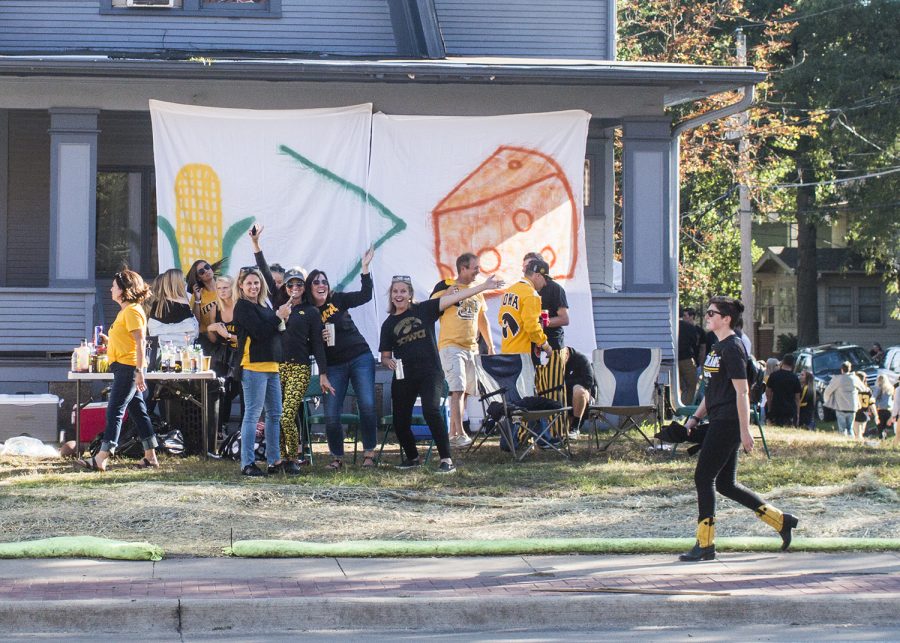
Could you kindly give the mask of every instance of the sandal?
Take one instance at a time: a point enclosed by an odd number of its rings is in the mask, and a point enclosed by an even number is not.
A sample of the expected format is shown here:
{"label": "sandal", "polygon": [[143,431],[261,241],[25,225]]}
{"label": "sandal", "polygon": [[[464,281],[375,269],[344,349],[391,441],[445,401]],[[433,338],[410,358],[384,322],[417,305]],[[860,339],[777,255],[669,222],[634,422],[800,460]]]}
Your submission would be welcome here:
{"label": "sandal", "polygon": [[364,468],[377,468],[377,463],[375,460],[374,456],[366,456],[363,461],[361,466]]}
{"label": "sandal", "polygon": [[104,472],[108,470],[100,467],[97,463],[95,456],[92,456],[89,461],[81,459],[75,459],[75,465],[89,471]]}
{"label": "sandal", "polygon": [[157,469],[161,466],[158,462],[154,463],[150,462],[147,458],[143,458],[139,464],[135,465],[135,468],[140,469]]}
{"label": "sandal", "polygon": [[335,471],[341,470],[343,466],[342,460],[338,459],[334,459],[330,464],[326,465],[326,469],[330,470]]}

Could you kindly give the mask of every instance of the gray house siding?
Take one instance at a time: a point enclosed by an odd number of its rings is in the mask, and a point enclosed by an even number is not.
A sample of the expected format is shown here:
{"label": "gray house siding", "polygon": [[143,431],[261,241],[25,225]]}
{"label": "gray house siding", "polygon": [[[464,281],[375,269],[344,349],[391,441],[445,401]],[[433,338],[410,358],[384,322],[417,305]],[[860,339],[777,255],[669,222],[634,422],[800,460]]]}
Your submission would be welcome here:
{"label": "gray house siding", "polygon": [[49,267],[50,156],[49,114],[45,112],[27,111],[11,111],[9,115],[9,164],[7,228],[5,255],[6,267],[6,286],[30,286],[47,287]]}
{"label": "gray house siding", "polygon": [[594,293],[594,319],[598,348],[631,347],[662,347],[662,360],[672,360],[674,353],[673,321],[671,316],[672,296],[665,294]]}
{"label": "gray house siding", "polygon": [[607,1],[585,0],[497,0],[489,3],[479,0],[435,0],[435,6],[446,49],[448,55],[464,55],[590,58],[588,59],[614,59],[610,5]]}
{"label": "gray house siding", "polygon": [[131,9],[112,15],[100,15],[100,0],[0,0],[0,51],[9,53],[26,52],[108,51],[135,52],[194,51],[198,52],[219,51],[302,53],[309,52],[343,55],[389,56],[397,53],[388,5],[385,0],[282,0],[281,18],[178,16],[179,10],[155,10]]}

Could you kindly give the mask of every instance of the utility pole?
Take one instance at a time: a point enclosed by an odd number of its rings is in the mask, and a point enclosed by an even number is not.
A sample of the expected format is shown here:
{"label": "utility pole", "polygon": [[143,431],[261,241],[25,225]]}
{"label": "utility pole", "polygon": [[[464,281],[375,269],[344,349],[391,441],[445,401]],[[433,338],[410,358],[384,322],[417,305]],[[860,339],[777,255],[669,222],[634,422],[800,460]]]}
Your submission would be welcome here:
{"label": "utility pole", "polygon": [[[748,182],[749,172],[749,145],[746,139],[749,120],[748,110],[738,114],[738,147],[739,157],[738,162],[739,194],[740,258],[742,301],[745,307],[743,318],[744,322],[744,331],[750,338],[755,351],[758,351],[754,320],[755,319],[751,246],[752,228],[752,214]],[[738,66],[745,66],[747,62],[746,37],[740,28],[735,31],[737,60]]]}

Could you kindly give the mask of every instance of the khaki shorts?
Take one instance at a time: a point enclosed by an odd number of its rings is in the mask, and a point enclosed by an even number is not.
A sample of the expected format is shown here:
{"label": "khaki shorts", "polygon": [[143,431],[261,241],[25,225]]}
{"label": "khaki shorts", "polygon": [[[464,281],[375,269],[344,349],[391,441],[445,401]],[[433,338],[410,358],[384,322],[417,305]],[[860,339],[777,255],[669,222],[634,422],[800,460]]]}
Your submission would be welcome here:
{"label": "khaki shorts", "polygon": [[450,392],[459,392],[464,391],[470,395],[474,395],[476,391],[475,352],[453,346],[449,346],[440,350],[440,358],[445,377]]}

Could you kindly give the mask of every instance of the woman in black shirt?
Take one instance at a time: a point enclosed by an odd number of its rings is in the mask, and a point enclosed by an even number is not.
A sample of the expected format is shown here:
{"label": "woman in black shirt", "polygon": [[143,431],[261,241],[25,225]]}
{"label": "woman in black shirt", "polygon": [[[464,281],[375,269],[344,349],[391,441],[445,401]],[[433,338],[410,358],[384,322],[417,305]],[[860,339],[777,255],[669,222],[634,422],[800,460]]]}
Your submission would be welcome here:
{"label": "woman in black shirt", "polygon": [[323,329],[323,338],[330,382],[335,392],[324,397],[326,434],[333,461],[326,468],[333,470],[342,469],[344,449],[341,411],[350,382],[356,395],[364,453],[363,467],[374,467],[377,420],[375,410],[375,360],[367,343],[350,316],[349,309],[363,305],[372,300],[373,282],[369,270],[369,265],[374,257],[374,248],[370,247],[361,259],[361,290],[354,292],[332,292],[326,272],[316,269],[310,271],[305,285],[304,300],[318,309],[322,325],[329,325],[333,332],[329,346],[329,334]]}
{"label": "woman in black shirt", "polygon": [[681,561],[711,560],[715,558],[715,491],[755,511],[761,520],[780,533],[783,551],[790,545],[793,530],[798,524],[797,518],[768,504],[754,492],[738,484],[736,480],[738,450],[742,444],[746,453],[751,453],[755,442],[749,430],[750,416],[747,370],[747,355],[743,345],[734,332],[734,328],[741,320],[743,305],[739,300],[722,296],[711,298],[705,317],[707,328],[714,333],[718,341],[710,349],[703,364],[704,376],[707,380],[704,399],[685,425],[690,432],[705,415],[709,417],[709,429],[703,442],[695,471],[695,482],[698,498],[699,513],[696,544],[690,551],[680,556]]}
{"label": "woman in black shirt", "polygon": [[[438,299],[430,299],[420,303],[415,302],[413,287],[409,276],[393,276],[389,298],[389,316],[382,324],[379,349],[383,364],[396,372],[391,387],[394,428],[405,456],[400,465],[401,468],[412,468],[420,465],[415,439],[411,430],[412,414],[416,398],[421,397],[423,414],[439,452],[441,461],[438,472],[443,473],[455,472],[450,453],[449,437],[439,407],[444,378],[434,333],[434,324],[444,310],[454,304],[486,290],[503,288],[503,282],[491,277],[479,286],[449,292]],[[403,379],[397,379],[397,359],[402,359]]]}

